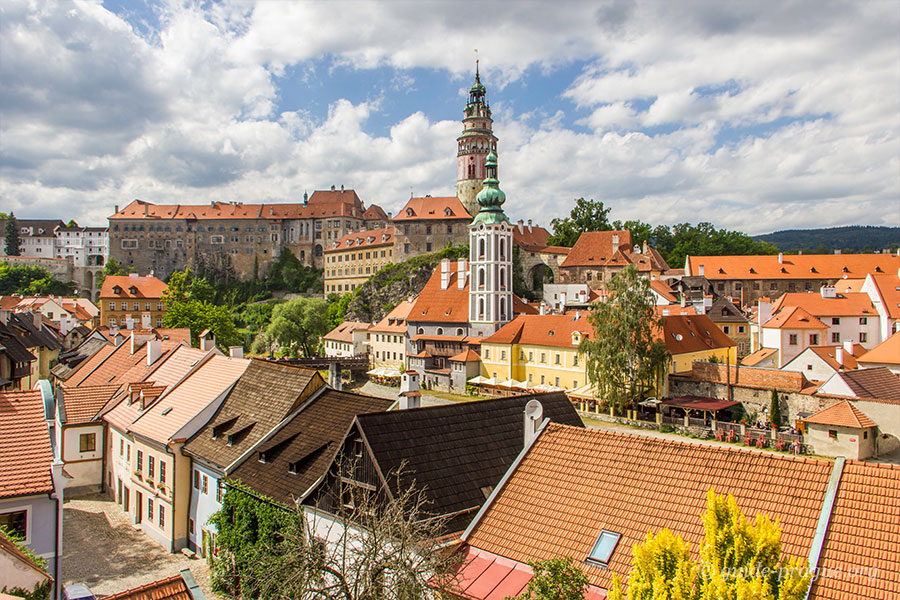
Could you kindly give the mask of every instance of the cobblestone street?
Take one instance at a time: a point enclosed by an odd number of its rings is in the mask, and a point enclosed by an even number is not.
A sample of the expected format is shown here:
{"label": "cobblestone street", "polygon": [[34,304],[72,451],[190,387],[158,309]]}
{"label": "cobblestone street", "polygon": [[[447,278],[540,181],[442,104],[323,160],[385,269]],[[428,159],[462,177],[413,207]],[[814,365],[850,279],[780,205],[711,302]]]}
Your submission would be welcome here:
{"label": "cobblestone street", "polygon": [[62,575],[64,584],[84,583],[97,595],[108,595],[178,574],[182,569],[189,569],[208,599],[216,598],[210,591],[209,572],[205,560],[188,558],[180,553],[171,554],[134,527],[120,507],[104,497],[98,495],[82,499],[66,501],[64,512],[64,533]]}

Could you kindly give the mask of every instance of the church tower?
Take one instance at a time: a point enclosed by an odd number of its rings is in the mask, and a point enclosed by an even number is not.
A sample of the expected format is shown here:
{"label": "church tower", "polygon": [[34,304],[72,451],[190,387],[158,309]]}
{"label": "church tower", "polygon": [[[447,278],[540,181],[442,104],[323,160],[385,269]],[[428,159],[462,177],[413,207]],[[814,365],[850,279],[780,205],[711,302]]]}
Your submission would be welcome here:
{"label": "church tower", "polygon": [[506,198],[505,194],[499,187],[497,176],[497,156],[491,151],[485,158],[485,176],[481,189],[476,198],[479,210],[469,227],[470,254],[469,293],[469,311],[470,335],[477,337],[489,336],[512,319],[513,280],[512,265],[513,229],[502,208]]}
{"label": "church tower", "polygon": [[482,187],[482,183],[486,176],[486,158],[490,152],[496,153],[497,145],[497,138],[493,133],[491,111],[486,99],[486,90],[481,80],[477,60],[475,81],[469,91],[469,98],[464,111],[463,130],[458,139],[458,167],[457,196],[470,215],[475,216],[479,209],[476,197]]}

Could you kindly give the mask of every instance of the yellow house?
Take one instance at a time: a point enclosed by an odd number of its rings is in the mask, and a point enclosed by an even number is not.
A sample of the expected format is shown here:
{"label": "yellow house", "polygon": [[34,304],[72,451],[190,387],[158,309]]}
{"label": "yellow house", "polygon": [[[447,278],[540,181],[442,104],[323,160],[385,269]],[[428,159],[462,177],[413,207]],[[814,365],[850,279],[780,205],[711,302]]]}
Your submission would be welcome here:
{"label": "yellow house", "polygon": [[385,367],[399,369],[406,364],[406,359],[408,340],[407,318],[416,302],[413,298],[402,301],[387,315],[380,321],[369,329],[372,360],[375,367]]}

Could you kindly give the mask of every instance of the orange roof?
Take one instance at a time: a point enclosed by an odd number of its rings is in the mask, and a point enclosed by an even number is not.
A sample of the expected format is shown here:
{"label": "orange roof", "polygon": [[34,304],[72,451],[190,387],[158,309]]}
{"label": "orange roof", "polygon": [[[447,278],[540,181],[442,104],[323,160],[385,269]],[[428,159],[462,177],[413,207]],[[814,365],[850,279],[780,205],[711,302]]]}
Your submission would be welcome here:
{"label": "orange roof", "polygon": [[859,278],[855,279],[842,279],[836,282],[834,287],[838,293],[858,292],[862,292],[862,287],[865,281],[865,278]]}
{"label": "orange roof", "polygon": [[897,532],[900,524],[900,465],[877,464],[848,461],[845,465],[829,522],[819,562],[819,573],[827,575],[817,577],[813,583],[811,596],[812,600],[843,600],[849,598],[887,599],[900,597],[900,570],[897,558],[900,554],[900,536]]}
{"label": "orange roof", "polygon": [[[614,573],[625,576],[631,569],[633,545],[644,541],[646,534],[667,527],[687,540],[695,557],[704,536],[703,516],[710,487],[720,494],[730,493],[750,519],[763,513],[780,522],[782,550],[790,556],[808,556],[833,464],[827,461],[802,459],[735,448],[673,441],[606,431],[571,427],[550,422],[479,520],[475,521],[466,540],[471,546],[520,562],[571,555],[583,569],[590,583],[608,589]],[[622,535],[611,556],[608,570],[584,562],[603,529]],[[522,535],[523,523],[527,524],[527,535]]]}
{"label": "orange roof", "polygon": [[469,282],[468,277],[462,290],[458,289],[457,261],[451,261],[449,269],[450,275],[448,289],[441,290],[441,265],[438,265],[415,301],[414,305],[406,320],[416,322],[420,321],[452,323],[468,323]]}
{"label": "orange roof", "polygon": [[857,358],[863,355],[867,351],[860,344],[854,343],[852,353],[843,351],[843,364],[839,363],[836,358],[838,346],[811,346],[807,349],[816,354],[832,368],[836,370],[845,369],[855,369],[858,367]]}
{"label": "orange roof", "polygon": [[671,315],[663,317],[664,341],[670,354],[675,355],[719,348],[729,348],[738,344],[721,331],[707,315]]}
{"label": "orange roof", "polygon": [[128,427],[130,431],[165,444],[177,440],[173,439],[186,424],[237,380],[251,362],[247,359],[236,359],[215,354],[175,387],[169,391],[139,417]]}
{"label": "orange roof", "polygon": [[802,307],[792,306],[783,309],[765,323],[762,327],[772,329],[827,329],[828,327],[819,319],[811,314]]}
{"label": "orange roof", "polygon": [[773,303],[772,308],[773,315],[785,307],[794,306],[802,307],[811,314],[818,317],[843,316],[876,316],[877,312],[869,296],[863,293],[853,293],[839,294],[834,298],[823,298],[820,293],[785,293]]}
{"label": "orange roof", "polygon": [[471,217],[457,197],[435,197],[427,196],[416,198],[410,198],[404,207],[394,218],[395,222],[400,221],[421,220],[425,219],[432,220],[441,220],[445,219],[456,220],[463,219],[471,222]]}
{"label": "orange roof", "polygon": [[892,335],[886,340],[858,358],[858,362],[863,363],[892,364],[900,364],[900,331]]}
{"label": "orange roof", "polygon": [[856,428],[864,428],[877,427],[876,424],[856,407],[848,401],[844,400],[839,402],[804,419],[806,423],[849,427]]}
{"label": "orange roof", "polygon": [[162,297],[163,292],[167,289],[167,285],[156,277],[150,276],[135,277],[131,276],[106,276],[100,294],[100,300],[121,299],[157,299]]}
{"label": "orange roof", "polygon": [[890,318],[896,319],[900,319],[900,276],[896,273],[874,273],[869,275],[876,288],[877,292],[881,299]]}
{"label": "orange roof", "polygon": [[547,247],[547,241],[551,233],[547,229],[535,225],[529,226],[518,224],[513,226],[513,241],[515,245],[522,247],[528,250],[538,251],[542,248]]}
{"label": "orange roof", "polygon": [[777,354],[778,350],[771,348],[760,348],[760,349],[743,358],[740,364],[743,366],[754,366],[773,355]]}
{"label": "orange roof", "polygon": [[655,311],[658,317],[675,316],[683,316],[698,315],[695,306],[681,306],[677,304],[673,304],[671,305],[659,305],[655,306]]}
{"label": "orange roof", "polygon": [[588,322],[588,312],[582,312],[579,316],[573,310],[568,313],[561,315],[554,314],[544,315],[520,315],[483,340],[482,344],[515,344],[573,348],[577,347],[579,343],[573,343],[573,334],[578,331],[582,337],[593,339],[594,334],[592,325]]}
{"label": "orange roof", "polygon": [[92,422],[99,412],[121,387],[118,383],[110,385],[84,386],[73,388],[62,388],[63,403],[65,414],[64,424],[71,425]]}
{"label": "orange roof", "polygon": [[350,321],[345,321],[329,332],[322,339],[349,343],[353,342],[353,332],[360,330],[368,330],[372,324],[367,323]]}
{"label": "orange roof", "polygon": [[[151,366],[147,364],[147,355],[146,342],[135,343],[135,350],[132,354],[132,340],[131,335],[110,352],[107,346],[84,362],[84,368],[80,367],[66,382],[66,387],[89,386],[129,383],[140,380]],[[173,349],[182,344],[181,341],[171,340],[161,340],[162,358]]]}
{"label": "orange roof", "polygon": [[22,392],[0,392],[0,481],[0,498],[48,493],[54,490],[50,469],[53,459],[49,432],[45,418],[44,404],[41,391],[34,390]]}
{"label": "orange roof", "polygon": [[783,255],[783,263],[778,263],[778,255],[717,256],[688,256],[686,271],[693,275],[699,275],[699,267],[704,265],[704,275],[708,280],[729,279],[797,279],[836,280],[844,278],[864,278],[868,273],[885,272],[896,272],[900,265],[900,258],[895,254],[831,254],[821,255]]}
{"label": "orange roof", "polygon": [[181,575],[174,575],[174,576],[142,585],[134,588],[103,597],[106,600],[193,600],[193,596],[190,592],[190,589]]}
{"label": "orange roof", "polygon": [[481,359],[479,355],[471,349],[468,349],[460,353],[449,358],[448,360],[452,361],[463,362],[479,362]]}
{"label": "orange roof", "polygon": [[657,279],[653,279],[649,281],[651,289],[663,298],[671,303],[676,303],[677,299],[674,294],[672,288],[667,284],[661,280]]}
{"label": "orange roof", "polygon": [[[619,231],[599,231],[582,233],[561,265],[563,267],[592,266],[600,266],[610,264],[629,264],[621,254],[621,250],[631,248],[631,233],[627,230]],[[618,242],[613,248],[613,236],[617,236]]]}
{"label": "orange roof", "polygon": [[375,325],[370,327],[370,331],[376,332],[407,333],[406,319],[413,308],[415,304],[415,300],[408,299],[401,301],[398,305]]}
{"label": "orange roof", "polygon": [[362,249],[382,246],[393,245],[394,241],[394,227],[387,227],[376,229],[349,233],[336,240],[329,246],[325,250],[325,252],[337,252],[358,249]]}

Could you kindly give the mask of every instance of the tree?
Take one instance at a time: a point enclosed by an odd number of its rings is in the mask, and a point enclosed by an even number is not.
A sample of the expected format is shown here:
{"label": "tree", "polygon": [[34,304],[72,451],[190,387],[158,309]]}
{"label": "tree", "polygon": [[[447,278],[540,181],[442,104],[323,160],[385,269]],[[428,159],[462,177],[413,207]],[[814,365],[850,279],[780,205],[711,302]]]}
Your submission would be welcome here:
{"label": "tree", "polygon": [[184,271],[176,271],[171,275],[167,288],[162,297],[166,310],[163,320],[164,327],[177,328],[189,328],[191,335],[191,344],[198,348],[200,342],[199,335],[205,330],[210,330],[216,338],[217,345],[222,349],[241,344],[242,340],[237,331],[228,307],[212,303],[216,294],[204,277],[195,277],[189,268]]}
{"label": "tree", "polygon": [[[534,575],[527,585],[525,594],[519,597],[525,600],[584,600],[586,591],[588,587],[588,580],[581,568],[574,564],[571,557],[556,558],[539,561],[532,561],[528,563],[533,569]],[[509,596],[506,600],[512,600]]]}
{"label": "tree", "polygon": [[65,296],[71,294],[74,286],[70,283],[64,283],[54,279],[51,273],[40,267],[33,267],[21,265],[11,265],[5,261],[0,263],[0,295],[9,295],[13,294],[38,296],[53,295]]}
{"label": "tree", "polygon": [[592,231],[600,231],[612,229],[608,219],[609,209],[604,207],[603,202],[593,200],[586,200],[582,197],[575,200],[575,205],[571,211],[569,217],[551,219],[551,227],[553,232],[548,241],[549,245],[573,247],[581,233]]}
{"label": "tree", "polygon": [[299,349],[304,356],[315,356],[318,349],[320,338],[331,329],[327,314],[329,306],[325,300],[318,298],[300,298],[276,305],[273,310],[271,322],[266,330],[266,334],[278,342],[281,346]]}
{"label": "tree", "polygon": [[121,265],[115,257],[110,257],[107,261],[102,271],[98,274],[96,284],[98,288],[102,286],[107,276],[115,276],[126,275],[135,271],[130,265]]}
{"label": "tree", "polygon": [[774,426],[780,426],[782,421],[779,398],[777,390],[773,388],[771,395],[769,411],[769,421]]}
{"label": "tree", "polygon": [[349,292],[339,296],[338,294],[332,292],[327,298],[328,305],[327,310],[327,317],[329,325],[329,330],[333,329],[342,323],[345,319],[348,308],[354,294]]}
{"label": "tree", "polygon": [[5,226],[5,254],[8,256],[21,256],[21,243],[18,224],[16,219],[14,213],[10,213],[9,217],[6,221]]}
{"label": "tree", "polygon": [[666,528],[656,535],[648,533],[644,543],[634,545],[632,568],[628,577],[628,594],[623,593],[621,581],[616,575],[609,596],[610,600],[800,600],[804,598],[811,582],[811,575],[805,560],[782,556],[779,525],[760,513],[752,524],[739,508],[733,496],[719,496],[710,488],[707,497],[707,509],[704,519],[705,536],[696,562],[691,559],[689,544]]}
{"label": "tree", "polygon": [[601,399],[622,406],[639,400],[648,389],[659,388],[670,358],[665,345],[655,337],[663,329],[663,319],[657,315],[648,280],[639,276],[637,268],[630,264],[611,279],[608,285],[609,299],[594,304],[587,320],[593,328],[593,340],[586,336],[581,341],[579,352],[585,355],[588,378],[598,389]]}
{"label": "tree", "polygon": [[[229,483],[220,511],[211,518],[217,529],[217,553],[212,564],[212,582],[215,590],[229,597],[256,598],[263,600],[313,599],[328,600],[419,600],[453,588],[451,573],[459,560],[459,554],[446,552],[442,545],[444,519],[430,518],[425,495],[412,485],[402,486],[399,472],[387,473],[387,480],[397,483],[390,497],[373,494],[362,487],[346,483],[346,478],[333,477],[333,518],[325,519],[312,512],[305,514],[302,506],[284,507],[239,484]],[[340,465],[353,463],[339,461],[334,474],[347,472]],[[325,537],[320,541],[312,532]]]}

